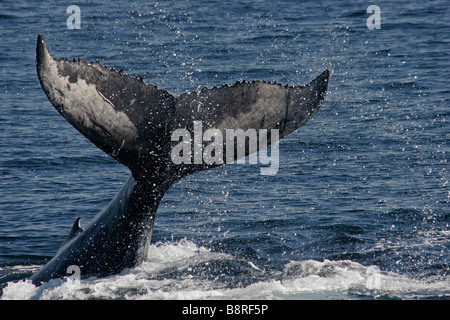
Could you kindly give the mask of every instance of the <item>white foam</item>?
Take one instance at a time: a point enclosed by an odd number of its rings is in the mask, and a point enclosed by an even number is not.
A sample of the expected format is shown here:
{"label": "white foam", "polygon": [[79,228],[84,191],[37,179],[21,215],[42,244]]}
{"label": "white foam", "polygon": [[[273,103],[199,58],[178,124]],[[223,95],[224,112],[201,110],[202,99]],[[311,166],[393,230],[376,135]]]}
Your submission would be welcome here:
{"label": "white foam", "polygon": [[443,295],[449,296],[450,281],[446,278],[419,280],[393,273],[383,272],[376,266],[364,266],[354,261],[317,261],[313,260],[293,261],[287,264],[284,270],[277,273],[264,271],[247,261],[248,269],[264,277],[245,287],[236,287],[225,281],[215,281],[213,277],[206,277],[190,272],[197,266],[219,261],[225,263],[239,262],[236,258],[230,255],[214,252],[185,239],[175,243],[158,243],[151,246],[149,254],[150,258],[137,268],[126,270],[119,275],[99,279],[92,278],[74,282],[67,279],[57,279],[36,288],[30,281],[9,282],[4,289],[1,299],[117,299],[137,300],[142,299],[287,299],[342,299],[364,297],[390,296],[408,299],[412,298]]}
{"label": "white foam", "polygon": [[167,244],[161,243],[157,243],[149,248],[148,259],[140,266],[134,269],[139,272],[143,271],[148,274],[152,274],[156,275],[164,272],[164,271],[176,268],[188,268],[191,266],[212,260],[223,259],[235,259],[230,255],[212,252],[208,249],[204,247],[198,247],[197,245],[190,241],[183,239],[176,243]]}

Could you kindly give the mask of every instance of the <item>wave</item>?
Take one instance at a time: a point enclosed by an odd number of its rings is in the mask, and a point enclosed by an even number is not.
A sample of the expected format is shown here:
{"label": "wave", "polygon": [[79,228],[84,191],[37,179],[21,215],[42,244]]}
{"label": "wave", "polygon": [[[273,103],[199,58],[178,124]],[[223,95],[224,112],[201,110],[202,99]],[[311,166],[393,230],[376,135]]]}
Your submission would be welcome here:
{"label": "wave", "polygon": [[[319,261],[314,260],[292,261],[286,264],[283,270],[278,270],[259,268],[250,261],[214,251],[184,239],[174,243],[158,243],[151,246],[148,258],[141,266],[123,271],[121,274],[104,278],[89,278],[76,281],[69,279],[56,279],[37,287],[27,280],[10,281],[3,290],[2,300],[33,300],[37,299],[46,300],[124,299],[129,300],[155,299],[188,300],[216,300],[225,299],[234,300],[249,299],[253,300],[260,299],[268,300],[279,299],[372,299],[383,298],[402,299],[449,298],[450,279],[443,277],[424,280],[414,279],[398,274],[382,271],[376,266],[366,266],[350,260],[333,261],[329,260]],[[250,279],[247,283],[243,278]]]}

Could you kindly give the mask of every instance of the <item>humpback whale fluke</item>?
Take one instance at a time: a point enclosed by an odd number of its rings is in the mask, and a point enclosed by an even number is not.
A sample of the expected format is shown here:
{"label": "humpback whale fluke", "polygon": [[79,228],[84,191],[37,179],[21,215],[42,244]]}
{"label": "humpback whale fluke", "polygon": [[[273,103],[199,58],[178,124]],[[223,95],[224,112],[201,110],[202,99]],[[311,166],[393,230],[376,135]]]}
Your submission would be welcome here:
{"label": "humpback whale fluke", "polygon": [[[87,63],[81,60],[71,62],[66,59],[54,59],[49,53],[43,36],[39,34],[37,42],[37,72],[42,88],[53,105],[66,120],[98,147],[130,169],[131,176],[113,200],[83,229],[78,219],[54,257],[37,273],[30,278],[36,286],[53,278],[65,277],[68,266],[76,265],[80,268],[81,276],[103,276],[118,273],[124,269],[138,265],[146,256],[156,212],[161,199],[170,186],[187,175],[217,166],[217,164],[193,164],[171,162],[172,132],[179,128],[192,129],[194,121],[202,121],[203,130],[214,128],[225,134],[226,129],[278,129],[280,139],[295,131],[315,114],[324,100],[329,78],[329,70],[325,71],[305,86],[284,86],[263,81],[243,82],[186,93],[175,97],[167,91],[143,82],[142,78],[132,77],[121,70],[117,71],[96,62]],[[234,161],[244,155],[233,153]],[[227,153],[225,144],[222,153]],[[246,150],[244,157],[251,151]]]}

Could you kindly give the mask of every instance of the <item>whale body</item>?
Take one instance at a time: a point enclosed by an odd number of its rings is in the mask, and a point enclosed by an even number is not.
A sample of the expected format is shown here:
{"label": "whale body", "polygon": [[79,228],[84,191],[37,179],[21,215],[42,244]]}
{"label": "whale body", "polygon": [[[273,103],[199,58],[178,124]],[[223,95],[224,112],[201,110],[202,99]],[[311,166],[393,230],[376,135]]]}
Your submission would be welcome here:
{"label": "whale body", "polygon": [[[87,63],[81,60],[54,59],[49,52],[42,34],[37,39],[36,58],[37,72],[41,85],[49,100],[62,116],[95,145],[130,169],[131,175],[111,202],[83,229],[80,224],[80,219],[76,220],[71,230],[54,257],[29,279],[37,286],[52,279],[66,277],[69,266],[78,266],[81,278],[92,276],[100,277],[120,273],[123,269],[138,266],[147,255],[156,212],[164,193],[176,182],[190,174],[215,167],[220,164],[194,161],[187,163],[172,160],[171,151],[175,143],[170,137],[176,129],[194,130],[194,122],[201,121],[203,130],[214,129],[225,136],[227,129],[277,130],[278,137],[266,140],[266,146],[292,133],[305,123],[317,112],[325,97],[330,73],[326,70],[305,86],[287,86],[261,81],[243,82],[186,93],[175,97],[167,91],[145,83],[142,78],[132,77],[121,70],[117,71],[96,62]],[[230,150],[224,143],[223,154],[235,161],[252,153],[256,149],[246,148],[244,153],[234,152],[230,157]]]}

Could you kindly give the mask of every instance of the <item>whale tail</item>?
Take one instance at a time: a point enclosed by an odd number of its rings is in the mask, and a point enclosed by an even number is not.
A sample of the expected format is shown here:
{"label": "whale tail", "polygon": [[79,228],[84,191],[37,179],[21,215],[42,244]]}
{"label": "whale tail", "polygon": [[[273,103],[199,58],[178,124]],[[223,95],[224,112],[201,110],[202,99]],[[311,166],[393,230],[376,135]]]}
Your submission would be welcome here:
{"label": "whale tail", "polygon": [[[54,59],[48,51],[43,36],[39,34],[37,45],[37,71],[40,82],[48,98],[61,115],[86,137],[102,150],[129,168],[132,175],[116,196],[85,228],[81,228],[78,218],[64,242],[54,257],[37,273],[30,278],[36,285],[67,274],[67,268],[74,265],[79,266],[82,276],[115,274],[126,268],[140,264],[146,256],[151,237],[154,219],[159,203],[165,192],[173,183],[189,174],[217,166],[221,162],[198,161],[198,145],[203,146],[203,142],[196,141],[197,130],[203,138],[209,131],[208,140],[214,139],[214,155],[224,154],[228,163],[248,155],[290,134],[306,122],[316,113],[324,99],[329,77],[327,70],[305,86],[283,86],[260,81],[244,82],[182,94],[177,97],[142,80],[104,66],[97,62],[91,64],[80,60],[70,62],[65,59]],[[261,135],[268,130],[274,130],[278,133],[253,147],[244,148],[244,152],[235,152],[234,139],[215,144],[217,137],[225,137],[229,130],[247,133],[254,129],[255,134]],[[174,151],[179,144],[182,161],[173,157]],[[193,147],[186,142],[191,141],[191,132],[195,134]],[[174,132],[183,133],[174,137]],[[186,138],[181,143],[179,137]]]}
{"label": "whale tail", "polygon": [[[203,130],[216,129],[225,137],[227,129],[257,130],[266,129],[278,129],[280,139],[295,131],[316,113],[324,99],[328,84],[329,74],[328,69],[305,86],[284,86],[261,81],[239,82],[231,86],[227,85],[181,94],[176,98],[168,92],[153,85],[144,83],[142,78],[132,77],[125,73],[102,65],[98,62],[87,63],[81,60],[54,59],[49,53],[43,36],[39,34],[37,44],[37,70],[40,82],[48,98],[61,115],[86,137],[102,150],[128,167],[137,181],[152,180],[155,173],[164,173],[166,180],[175,181],[189,174],[216,166],[216,163],[212,164],[193,162],[174,163],[171,159],[171,149],[174,144],[170,136],[177,129],[183,128],[194,133],[194,121],[201,122]],[[248,155],[253,149],[243,153],[231,155],[232,159]],[[230,150],[224,142],[222,146],[224,157]],[[275,142],[269,139],[268,144]]]}

